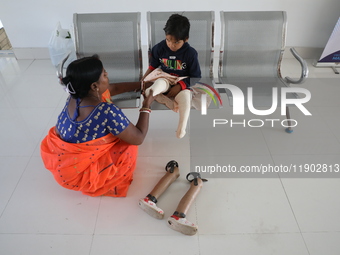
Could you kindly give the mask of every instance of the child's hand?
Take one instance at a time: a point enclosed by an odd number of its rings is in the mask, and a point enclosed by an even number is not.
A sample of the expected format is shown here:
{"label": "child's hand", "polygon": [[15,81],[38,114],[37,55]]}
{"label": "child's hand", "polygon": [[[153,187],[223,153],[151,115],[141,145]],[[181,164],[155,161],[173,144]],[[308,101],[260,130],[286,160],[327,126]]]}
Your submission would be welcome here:
{"label": "child's hand", "polygon": [[181,86],[178,84],[176,84],[176,85],[172,87],[168,93],[165,95],[170,98],[174,98],[181,90]]}

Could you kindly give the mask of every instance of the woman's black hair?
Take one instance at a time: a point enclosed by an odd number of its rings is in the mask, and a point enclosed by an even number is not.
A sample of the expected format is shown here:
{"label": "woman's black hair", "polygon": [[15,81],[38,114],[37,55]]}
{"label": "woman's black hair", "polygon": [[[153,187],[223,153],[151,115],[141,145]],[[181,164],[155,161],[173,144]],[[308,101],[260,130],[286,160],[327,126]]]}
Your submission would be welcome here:
{"label": "woman's black hair", "polygon": [[189,38],[190,24],[188,18],[179,14],[172,14],[167,21],[165,26],[163,30],[164,30],[166,35],[170,35],[174,36],[177,40],[185,40]]}
{"label": "woman's black hair", "polygon": [[87,96],[91,88],[91,84],[98,81],[102,73],[103,69],[103,65],[97,55],[90,57],[85,57],[74,61],[69,64],[67,68],[66,75],[62,80],[63,83],[73,98],[83,98]]}

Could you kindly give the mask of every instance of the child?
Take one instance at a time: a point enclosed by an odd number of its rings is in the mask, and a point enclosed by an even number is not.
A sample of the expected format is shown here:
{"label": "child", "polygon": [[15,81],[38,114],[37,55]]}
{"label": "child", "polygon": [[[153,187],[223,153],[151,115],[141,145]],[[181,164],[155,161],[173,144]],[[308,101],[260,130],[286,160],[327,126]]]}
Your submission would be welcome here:
{"label": "child", "polygon": [[[178,14],[173,14],[168,19],[164,28],[165,34],[165,39],[153,47],[151,53],[150,65],[143,77],[144,81],[154,81],[153,85],[146,90],[146,95],[147,97],[151,88],[154,96],[164,93],[165,96],[174,100],[175,108],[178,109],[180,117],[176,134],[178,138],[184,137],[191,106],[191,95],[190,86],[194,84],[201,78],[201,72],[198,60],[198,52],[188,44],[190,25],[188,18]],[[164,100],[156,97],[157,101],[164,103]],[[162,75],[163,71],[166,74]]]}

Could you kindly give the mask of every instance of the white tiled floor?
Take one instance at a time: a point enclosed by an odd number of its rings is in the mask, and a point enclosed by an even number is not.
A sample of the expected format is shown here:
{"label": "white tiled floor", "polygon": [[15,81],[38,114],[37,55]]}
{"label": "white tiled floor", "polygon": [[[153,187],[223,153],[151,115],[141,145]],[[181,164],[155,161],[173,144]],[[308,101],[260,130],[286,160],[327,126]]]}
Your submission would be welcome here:
{"label": "white tiled floor", "polygon": [[[138,199],[148,193],[164,173],[164,165],[173,158],[180,163],[181,176],[159,200],[158,205],[166,211],[166,218],[172,213],[189,186],[184,176],[198,165],[263,165],[313,164],[324,163],[329,165],[340,164],[340,76],[333,73],[331,69],[316,69],[310,64],[310,78],[301,86],[311,91],[312,99],[306,106],[314,116],[306,117],[297,109],[292,109],[292,115],[299,123],[293,134],[286,134],[280,126],[271,127],[267,124],[260,128],[228,127],[224,126],[213,128],[211,123],[214,118],[232,119],[232,110],[224,97],[225,108],[209,111],[206,117],[196,111],[192,111],[188,133],[182,140],[175,138],[177,115],[170,111],[152,111],[149,134],[140,150],[134,181],[126,198],[88,197],[76,192],[63,189],[55,183],[52,176],[44,167],[39,155],[39,144],[49,128],[53,126],[66,98],[56,79],[55,72],[49,60],[18,60],[2,57],[0,64],[0,255],[30,254],[87,254],[91,255],[106,254],[207,254],[260,255],[272,254],[293,255],[338,255],[340,251],[340,178],[323,178],[331,176],[322,173],[318,178],[304,178],[311,175],[291,176],[287,178],[277,174],[259,178],[230,177],[226,174],[218,175],[203,175],[209,179],[188,213],[188,219],[199,224],[199,233],[194,236],[184,236],[168,228],[166,219],[156,221],[138,208]],[[284,59],[282,70],[284,75],[297,76],[299,69],[293,59]],[[132,122],[136,122],[139,110],[123,110]],[[278,112],[273,117],[282,119]]]}

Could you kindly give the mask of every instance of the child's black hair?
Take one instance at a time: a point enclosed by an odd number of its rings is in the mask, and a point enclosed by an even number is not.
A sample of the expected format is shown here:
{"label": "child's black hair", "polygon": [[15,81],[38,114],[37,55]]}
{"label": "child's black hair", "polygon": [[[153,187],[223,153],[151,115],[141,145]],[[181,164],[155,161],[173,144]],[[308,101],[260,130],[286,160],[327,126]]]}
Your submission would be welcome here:
{"label": "child's black hair", "polygon": [[178,40],[186,40],[189,38],[190,24],[188,18],[179,14],[172,14],[167,21],[165,26],[163,30],[164,30],[166,35],[170,35],[175,37]]}

